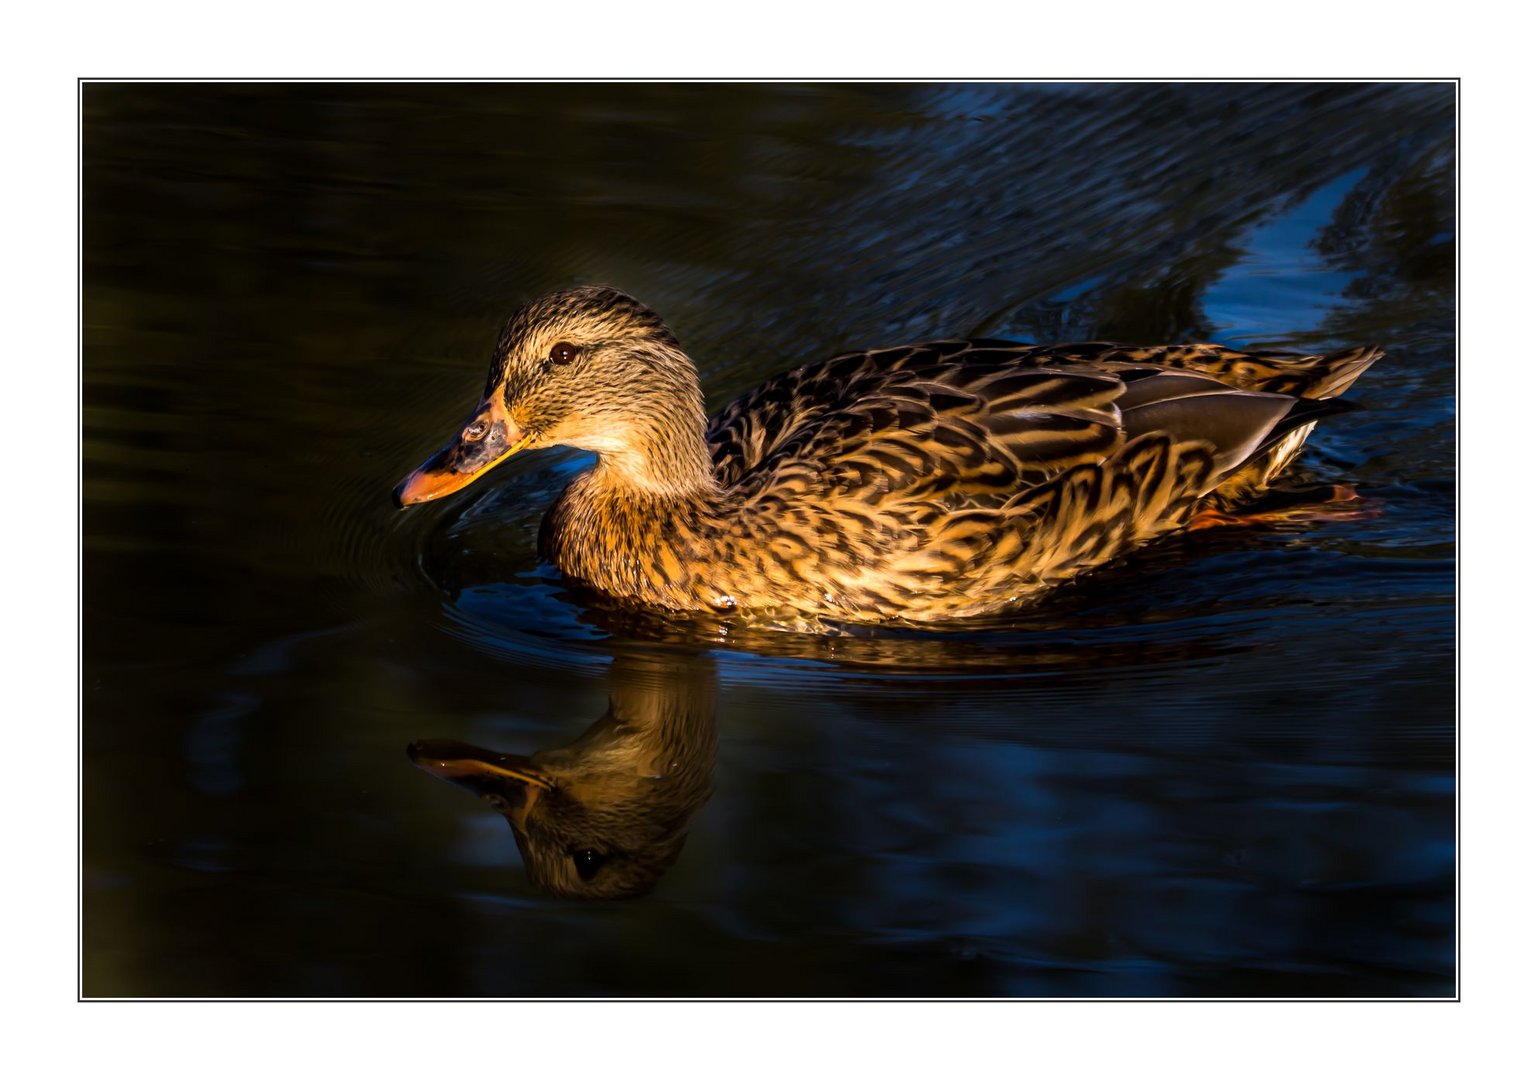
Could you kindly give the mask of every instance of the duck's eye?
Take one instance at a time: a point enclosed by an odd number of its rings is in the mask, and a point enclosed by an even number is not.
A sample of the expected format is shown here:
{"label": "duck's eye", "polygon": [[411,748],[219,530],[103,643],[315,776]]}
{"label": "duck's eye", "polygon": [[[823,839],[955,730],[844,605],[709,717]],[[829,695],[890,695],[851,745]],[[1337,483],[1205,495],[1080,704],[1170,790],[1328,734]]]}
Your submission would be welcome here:
{"label": "duck's eye", "polygon": [[556,344],[551,348],[548,359],[553,364],[562,365],[569,364],[578,357],[580,350],[578,346],[563,341]]}
{"label": "duck's eye", "polygon": [[489,424],[484,420],[477,420],[466,427],[462,434],[463,441],[473,442],[482,439],[486,434],[489,428]]}
{"label": "duck's eye", "polygon": [[608,856],[593,849],[582,849],[572,853],[575,868],[582,881],[589,881],[593,878],[604,863],[608,861]]}

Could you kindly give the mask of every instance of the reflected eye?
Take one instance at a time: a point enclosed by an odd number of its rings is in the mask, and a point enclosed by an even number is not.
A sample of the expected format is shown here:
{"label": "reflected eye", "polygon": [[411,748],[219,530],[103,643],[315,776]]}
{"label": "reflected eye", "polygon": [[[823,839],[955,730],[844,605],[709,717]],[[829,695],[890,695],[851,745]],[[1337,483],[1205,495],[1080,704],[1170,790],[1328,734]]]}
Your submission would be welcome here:
{"label": "reflected eye", "polygon": [[580,353],[579,347],[564,341],[556,344],[552,347],[548,358],[550,363],[560,365],[570,364]]}
{"label": "reflected eye", "polygon": [[583,849],[573,853],[572,857],[579,877],[584,881],[591,881],[601,866],[608,861],[608,856],[593,849]]}

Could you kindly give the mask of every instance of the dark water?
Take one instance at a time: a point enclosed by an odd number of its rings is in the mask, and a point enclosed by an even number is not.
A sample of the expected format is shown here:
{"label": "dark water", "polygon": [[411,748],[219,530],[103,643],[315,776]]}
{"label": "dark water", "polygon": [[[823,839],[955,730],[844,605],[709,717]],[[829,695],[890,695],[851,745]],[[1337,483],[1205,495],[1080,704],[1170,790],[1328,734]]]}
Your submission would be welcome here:
{"label": "dark water", "polygon": [[[88,85],[84,92],[84,993],[114,995],[1450,995],[1454,988],[1454,90],[1448,85],[219,86]],[[462,495],[402,515],[388,492],[475,403],[497,326],[516,304],[555,287],[593,279],[623,286],[663,313],[699,364],[712,408],[780,369],[836,350],[946,335],[1216,342],[1301,348],[1379,342],[1390,351],[1351,394],[1362,408],[1321,425],[1298,471],[1302,480],[1355,485],[1370,513],[1175,538],[1081,580],[1020,615],[950,630],[819,637],[619,614],[572,592],[533,554],[539,515],[585,460],[567,451],[520,456]],[[668,813],[690,823],[683,851],[640,900],[580,902],[535,891],[504,819],[406,760],[413,739],[453,739],[520,754],[573,743],[612,701],[638,724],[682,724],[681,753],[710,778]]]}

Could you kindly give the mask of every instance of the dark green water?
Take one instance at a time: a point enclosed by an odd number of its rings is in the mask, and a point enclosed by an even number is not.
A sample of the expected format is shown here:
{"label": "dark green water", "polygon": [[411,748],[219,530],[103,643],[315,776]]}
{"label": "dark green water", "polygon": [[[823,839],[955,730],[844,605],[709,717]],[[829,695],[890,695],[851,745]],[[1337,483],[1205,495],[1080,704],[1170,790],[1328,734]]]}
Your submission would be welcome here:
{"label": "dark green water", "polygon": [[[597,85],[89,85],[84,88],[84,985],[87,996],[228,995],[1450,995],[1454,986],[1454,91],[1450,85]],[[519,456],[462,495],[400,514],[389,490],[454,428],[477,398],[498,325],[521,301],[579,280],[616,283],[662,312],[698,364],[713,408],[777,371],[837,350],[951,335],[1319,347],[1378,341],[1390,351],[1350,395],[1362,408],[1320,425],[1298,471],[1302,479],[1355,485],[1370,515],[1178,537],[1083,579],[1019,615],[940,633],[879,632],[829,639],[619,615],[570,592],[533,554],[540,514],[586,459],[568,451]],[[554,899],[528,884],[508,825],[469,795],[410,766],[407,743],[441,737],[522,753],[575,741],[614,701],[617,709],[686,714],[715,792],[693,812],[684,850],[645,898],[591,903]]]}

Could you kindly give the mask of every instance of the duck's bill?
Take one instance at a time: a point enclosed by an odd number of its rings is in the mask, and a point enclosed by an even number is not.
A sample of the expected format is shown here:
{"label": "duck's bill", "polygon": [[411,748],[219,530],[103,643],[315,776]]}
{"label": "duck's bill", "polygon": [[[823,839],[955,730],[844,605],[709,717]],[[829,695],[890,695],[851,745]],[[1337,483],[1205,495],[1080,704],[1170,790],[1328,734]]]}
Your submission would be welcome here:
{"label": "duck's bill", "polygon": [[550,789],[552,780],[526,756],[500,753],[471,745],[450,740],[420,740],[408,746],[408,754],[415,765],[434,776],[479,791],[513,782],[540,789]]}
{"label": "duck's bill", "polygon": [[398,485],[394,492],[395,502],[402,508],[440,498],[463,488],[513,454],[527,446],[533,436],[514,423],[495,396],[484,402],[456,436]]}

